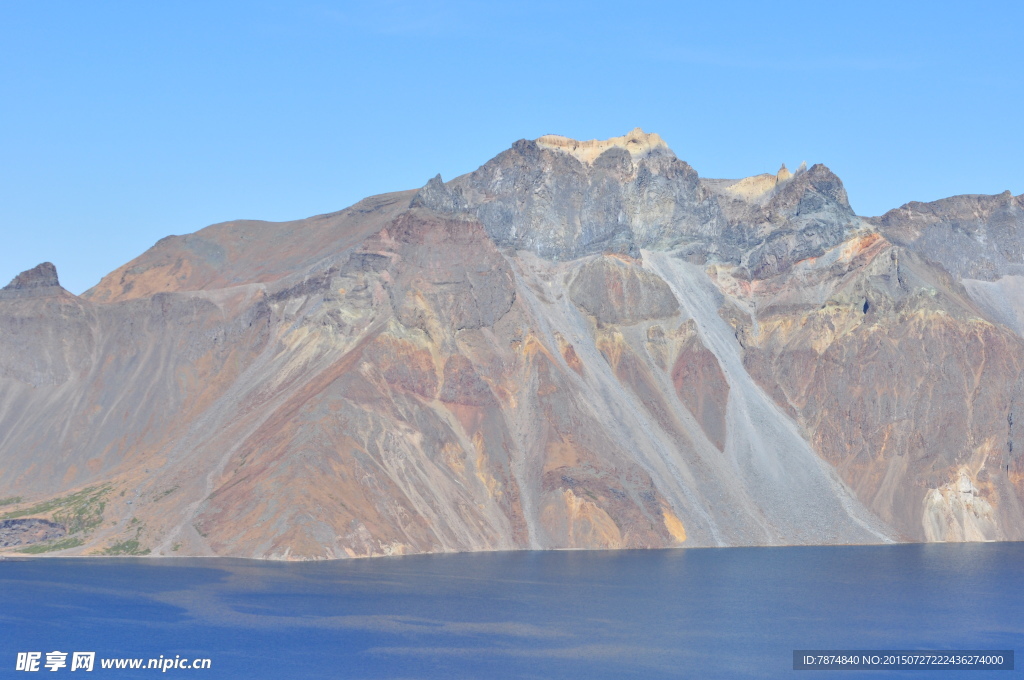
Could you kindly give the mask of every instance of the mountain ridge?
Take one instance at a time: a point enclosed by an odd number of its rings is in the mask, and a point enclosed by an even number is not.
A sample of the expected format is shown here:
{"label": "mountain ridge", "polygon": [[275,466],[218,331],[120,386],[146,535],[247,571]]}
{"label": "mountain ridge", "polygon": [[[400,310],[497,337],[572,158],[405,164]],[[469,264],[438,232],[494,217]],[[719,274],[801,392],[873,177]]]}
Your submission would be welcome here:
{"label": "mountain ridge", "polygon": [[[234,221],[161,241],[80,296],[0,296],[0,496],[19,500],[0,507],[0,519],[54,520],[80,543],[53,554],[95,554],[129,542],[153,553],[311,559],[469,550],[863,543],[899,540],[1019,540],[1024,537],[1024,473],[1017,424],[1024,376],[1023,302],[1012,294],[1024,254],[1020,196],[956,197],[863,219],[853,212],[841,180],[822,164],[735,181],[703,179],[660,140],[637,129],[618,139],[584,142],[551,136],[519,141],[472,173],[366,199],[336,213],[282,223]],[[58,290],[56,271],[41,265],[10,289]]]}

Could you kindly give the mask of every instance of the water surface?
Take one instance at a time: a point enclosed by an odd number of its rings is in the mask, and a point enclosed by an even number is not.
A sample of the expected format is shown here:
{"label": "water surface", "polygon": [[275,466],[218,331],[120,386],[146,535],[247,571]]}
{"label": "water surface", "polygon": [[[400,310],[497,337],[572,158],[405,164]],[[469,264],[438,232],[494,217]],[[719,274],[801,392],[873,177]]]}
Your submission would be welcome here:
{"label": "water surface", "polygon": [[[99,657],[210,657],[211,670],[169,670],[164,676],[222,678],[697,678],[824,677],[824,671],[792,671],[793,649],[1014,649],[1024,633],[1024,543],[833,547],[750,548],[595,552],[527,552],[420,556],[312,563],[290,563],[219,559],[38,559],[0,563],[0,676],[13,675],[17,651],[95,651]],[[962,671],[847,672],[841,678],[955,678]],[[97,670],[100,676],[153,678],[155,671]],[[1019,671],[971,671],[969,677],[1014,677]]]}

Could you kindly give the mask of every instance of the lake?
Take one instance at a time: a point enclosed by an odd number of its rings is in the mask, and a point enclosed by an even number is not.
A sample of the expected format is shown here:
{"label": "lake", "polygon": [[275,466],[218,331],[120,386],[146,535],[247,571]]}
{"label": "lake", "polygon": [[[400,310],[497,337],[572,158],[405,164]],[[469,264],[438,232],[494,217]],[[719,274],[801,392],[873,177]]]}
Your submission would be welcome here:
{"label": "lake", "polygon": [[[311,563],[291,563],[222,559],[40,559],[0,561],[0,676],[33,676],[14,672],[18,652],[51,652],[95,651],[97,674],[114,678],[154,677],[155,670],[104,670],[98,666],[102,658],[210,658],[210,670],[169,669],[163,677],[232,678],[755,678],[836,676],[836,672],[792,671],[794,649],[1015,649],[1024,634],[1024,542],[831,547],[746,548],[593,552],[518,552],[398,557]],[[963,671],[846,671],[840,678],[955,678]],[[1014,671],[971,671],[969,677],[1013,677]]]}

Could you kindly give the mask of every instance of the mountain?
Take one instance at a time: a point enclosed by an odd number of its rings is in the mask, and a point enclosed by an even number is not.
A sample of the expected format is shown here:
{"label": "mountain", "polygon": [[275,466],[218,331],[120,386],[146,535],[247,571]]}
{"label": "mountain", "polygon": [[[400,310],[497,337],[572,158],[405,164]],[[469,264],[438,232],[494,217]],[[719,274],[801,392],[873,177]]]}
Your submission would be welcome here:
{"label": "mountain", "polygon": [[911,203],[876,219],[856,216],[840,179],[822,164],[732,180],[702,178],[657,136],[638,130],[606,141],[578,141],[554,135],[518,142],[473,172],[445,183],[438,175],[419,189],[371,197],[337,213],[284,223],[236,221],[165,239],[79,297],[65,291],[50,263],[25,272],[0,292],[0,545],[3,550],[56,554],[221,555],[285,560],[481,550],[1024,540],[1024,229],[1022,196],[960,196],[929,204]]}

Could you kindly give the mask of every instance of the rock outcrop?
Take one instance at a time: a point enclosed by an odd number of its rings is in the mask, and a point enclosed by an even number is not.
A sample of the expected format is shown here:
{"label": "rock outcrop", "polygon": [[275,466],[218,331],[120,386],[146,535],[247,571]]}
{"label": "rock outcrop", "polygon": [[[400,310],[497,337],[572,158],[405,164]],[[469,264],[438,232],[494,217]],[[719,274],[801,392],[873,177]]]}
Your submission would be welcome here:
{"label": "rock outcrop", "polygon": [[1024,242],[1020,239],[1024,225],[1024,195],[1014,196],[1007,191],[997,195],[961,195],[929,203],[912,202],[871,220],[887,238],[910,249],[937,264],[956,277],[991,281],[1002,276],[1024,274]]}
{"label": "rock outcrop", "polygon": [[61,538],[67,534],[66,530],[62,525],[43,519],[9,519],[0,521],[0,548],[36,544],[46,541]]}

